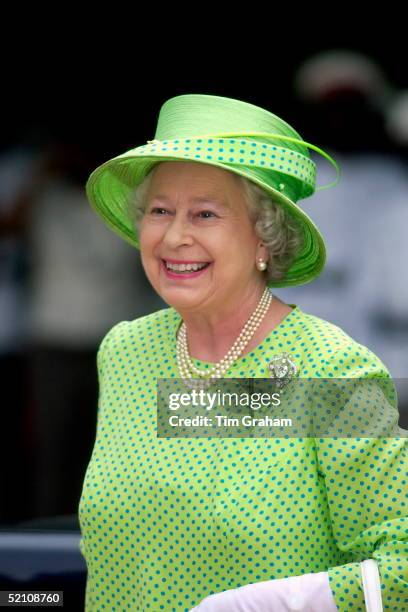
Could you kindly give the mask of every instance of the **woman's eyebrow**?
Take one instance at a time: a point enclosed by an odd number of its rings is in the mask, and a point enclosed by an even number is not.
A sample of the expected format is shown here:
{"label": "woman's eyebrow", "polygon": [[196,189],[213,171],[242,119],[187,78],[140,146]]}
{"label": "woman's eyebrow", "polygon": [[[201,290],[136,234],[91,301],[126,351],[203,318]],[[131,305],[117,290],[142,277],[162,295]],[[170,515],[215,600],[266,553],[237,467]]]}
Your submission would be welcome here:
{"label": "woman's eyebrow", "polygon": [[[213,202],[221,207],[225,209],[229,208],[226,202],[225,198],[220,197],[219,195],[213,194],[209,194],[201,196],[195,196],[189,200],[193,203],[204,203]],[[169,198],[163,194],[155,194],[149,199],[157,199],[162,200],[168,202]]]}
{"label": "woman's eyebrow", "polygon": [[211,202],[214,203],[221,208],[226,209],[228,209],[228,207],[225,199],[220,197],[220,196],[210,194],[208,195],[202,196],[198,196],[191,199],[192,203],[201,203],[199,204]]}

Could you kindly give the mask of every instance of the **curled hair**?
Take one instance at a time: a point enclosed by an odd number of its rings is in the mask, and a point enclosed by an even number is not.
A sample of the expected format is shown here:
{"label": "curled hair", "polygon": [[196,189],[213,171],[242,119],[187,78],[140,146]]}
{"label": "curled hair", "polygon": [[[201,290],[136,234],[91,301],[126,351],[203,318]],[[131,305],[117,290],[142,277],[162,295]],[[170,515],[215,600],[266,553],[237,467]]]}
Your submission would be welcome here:
{"label": "curled hair", "polygon": [[141,222],[146,210],[147,202],[147,195],[154,172],[154,170],[161,164],[155,164],[152,169],[150,169],[143,180],[136,189],[133,190],[128,200],[128,215],[131,220],[132,224],[136,231],[136,235],[140,235],[140,228]]}
{"label": "curled hair", "polygon": [[[273,197],[257,184],[243,176],[233,173],[241,185],[247,204],[249,217],[253,224],[256,234],[266,248],[269,254],[266,268],[263,274],[267,283],[275,281],[279,281],[283,278],[304,245],[304,235],[302,225],[294,216],[281,205],[274,201]],[[154,170],[160,164],[155,164],[145,177],[141,184],[133,191],[128,203],[128,211],[137,235],[139,235],[140,225],[145,212],[147,203],[146,198]]]}
{"label": "curled hair", "polygon": [[304,231],[302,226],[296,218],[280,204],[274,201],[273,197],[257,184],[243,176],[237,175],[237,179],[241,182],[248,207],[249,216],[254,225],[256,234],[268,251],[269,256],[264,274],[267,282],[279,281],[283,278],[304,245]]}

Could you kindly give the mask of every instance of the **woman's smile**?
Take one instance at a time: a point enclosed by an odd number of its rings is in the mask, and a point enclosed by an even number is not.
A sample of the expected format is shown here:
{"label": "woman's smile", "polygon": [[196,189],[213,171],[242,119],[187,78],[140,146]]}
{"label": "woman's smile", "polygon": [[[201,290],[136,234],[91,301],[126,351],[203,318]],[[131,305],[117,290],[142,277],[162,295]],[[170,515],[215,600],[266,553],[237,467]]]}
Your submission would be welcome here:
{"label": "woman's smile", "polygon": [[173,265],[173,269],[169,269],[167,266],[166,261],[162,259],[161,262],[162,267],[167,278],[172,279],[181,280],[192,279],[197,278],[203,275],[209,268],[212,264],[212,262],[206,264],[203,268],[195,270],[191,269],[192,270],[174,269],[177,267],[187,267],[182,265],[177,266]]}

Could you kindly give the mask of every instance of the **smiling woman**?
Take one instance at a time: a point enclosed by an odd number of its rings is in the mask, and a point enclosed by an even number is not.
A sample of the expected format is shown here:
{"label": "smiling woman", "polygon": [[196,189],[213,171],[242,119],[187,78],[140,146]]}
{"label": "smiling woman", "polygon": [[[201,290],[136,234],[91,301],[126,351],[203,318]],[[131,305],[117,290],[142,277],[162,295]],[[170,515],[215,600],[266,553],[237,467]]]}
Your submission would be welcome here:
{"label": "smiling woman", "polygon": [[[290,125],[269,111],[242,101],[214,96],[192,94],[173,97],[161,107],[155,139],[102,164],[90,176],[86,189],[92,206],[112,230],[138,249],[148,281],[170,307],[130,321],[121,321],[108,330],[100,345],[97,361],[100,389],[95,445],[86,473],[78,511],[82,534],[81,549],[88,565],[86,612],[121,610],[196,612],[284,612],[303,609],[318,612],[380,610],[383,601],[387,610],[408,610],[407,432],[399,429],[394,387],[389,372],[379,358],[337,326],[276,297],[270,289],[308,283],[319,275],[327,257],[323,237],[297,201],[314,194],[316,172],[305,142]],[[222,379],[274,379],[281,384],[283,378],[312,378],[317,388],[315,404],[303,393],[293,393],[293,413],[313,414],[322,436],[276,435],[276,427],[261,418],[252,422],[249,437],[232,437],[222,428],[211,436],[198,425],[191,431],[161,435],[160,414],[161,381],[169,379],[171,392],[190,393],[196,383],[224,388]],[[387,381],[383,392],[369,396],[357,393],[360,380]],[[341,380],[331,396],[324,395],[321,384],[325,378]],[[378,439],[370,435],[370,423],[382,423],[384,414],[390,415]],[[359,425],[349,436],[348,422]],[[324,436],[326,422],[331,435]]]}

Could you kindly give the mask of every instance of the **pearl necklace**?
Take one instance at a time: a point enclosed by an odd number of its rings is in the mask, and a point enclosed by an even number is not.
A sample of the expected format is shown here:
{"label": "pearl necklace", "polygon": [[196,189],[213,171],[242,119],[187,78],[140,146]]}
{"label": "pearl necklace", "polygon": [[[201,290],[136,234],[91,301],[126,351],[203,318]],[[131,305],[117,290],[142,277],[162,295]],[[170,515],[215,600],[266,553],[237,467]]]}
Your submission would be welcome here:
{"label": "pearl necklace", "polygon": [[[184,321],[180,328],[177,339],[177,359],[180,376],[190,388],[205,388],[209,386],[218,378],[222,378],[225,373],[230,367],[239,357],[258,328],[266,314],[272,301],[273,296],[266,286],[262,296],[257,307],[247,322],[233,345],[224,358],[217,363],[209,370],[201,370],[195,366],[189,354],[188,348],[186,328]],[[201,376],[207,376],[215,374],[207,379],[188,382],[184,379],[191,379],[190,370]]]}

